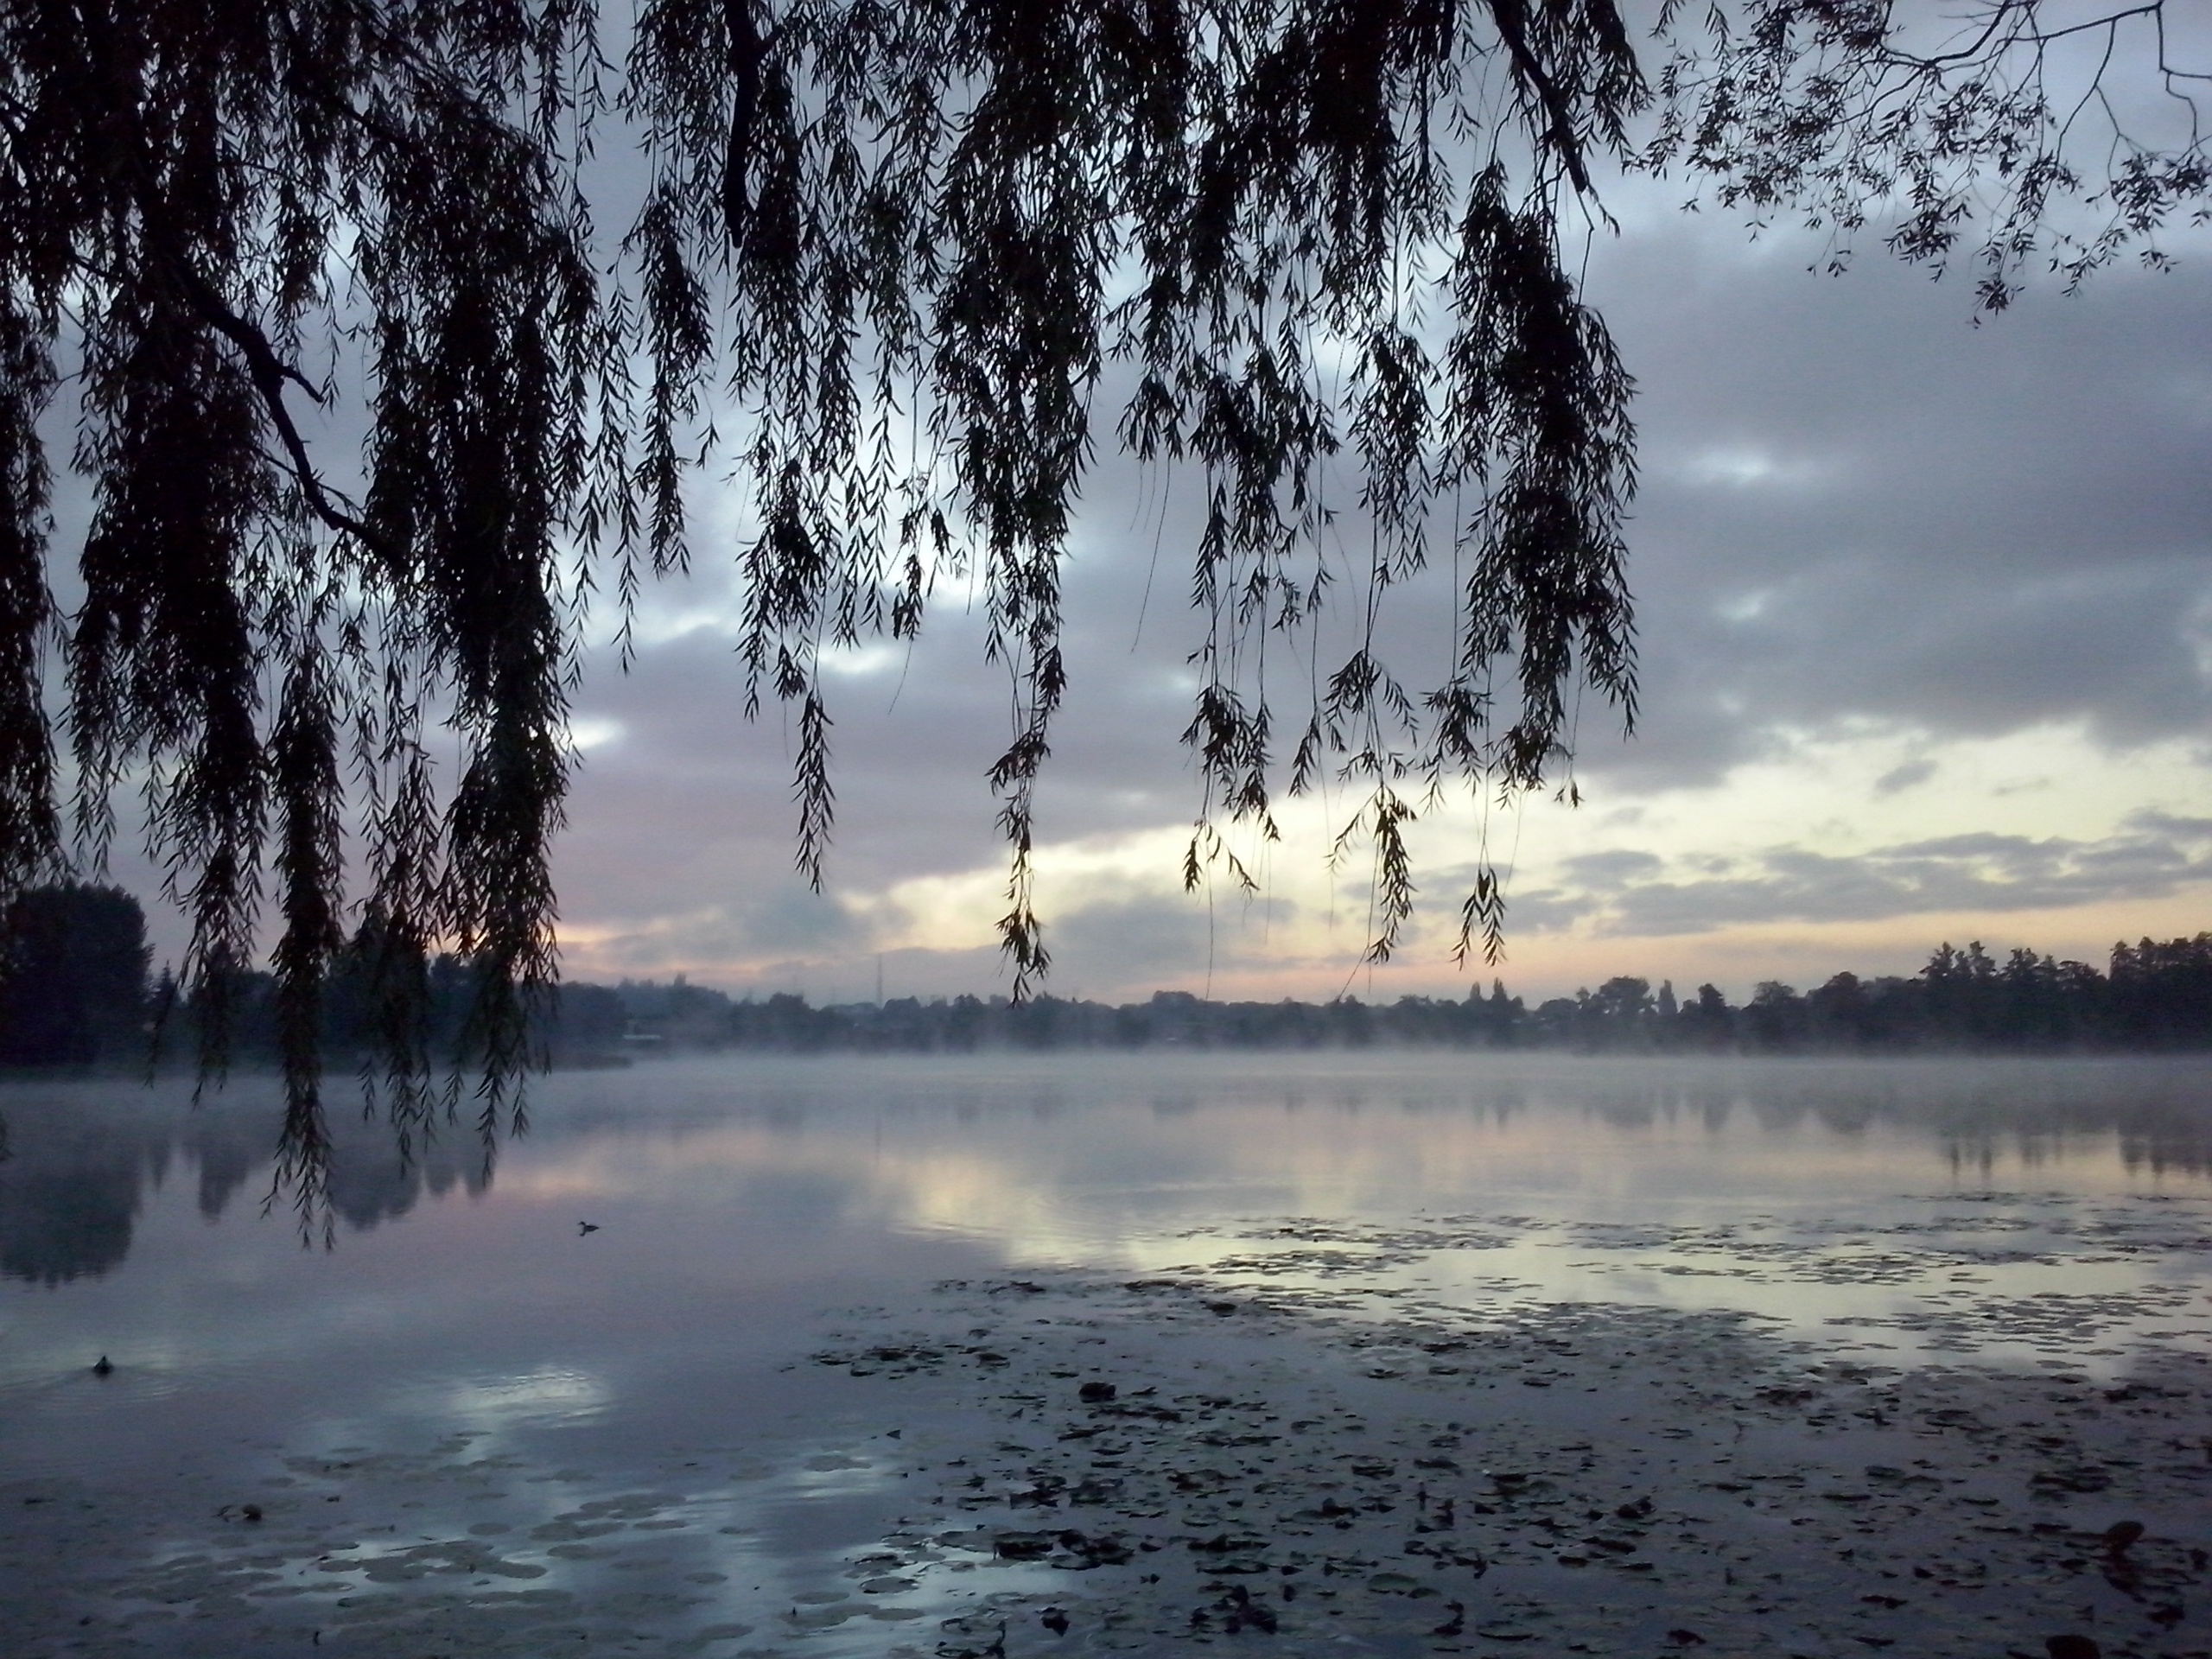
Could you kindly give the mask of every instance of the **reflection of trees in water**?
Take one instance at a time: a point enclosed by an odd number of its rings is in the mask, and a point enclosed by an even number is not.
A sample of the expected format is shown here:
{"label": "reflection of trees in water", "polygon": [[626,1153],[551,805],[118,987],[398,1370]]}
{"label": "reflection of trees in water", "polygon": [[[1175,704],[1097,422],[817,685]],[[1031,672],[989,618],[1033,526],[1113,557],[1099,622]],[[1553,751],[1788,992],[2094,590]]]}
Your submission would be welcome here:
{"label": "reflection of trees in water", "polygon": [[[1852,1136],[1882,1128],[1928,1137],[1960,1182],[1985,1182],[1999,1169],[2115,1154],[2131,1173],[2212,1176],[2212,1066],[2151,1062],[1890,1063],[1719,1061],[1709,1065],[1648,1064],[1633,1071],[1524,1067],[1440,1089],[1433,1078],[1400,1089],[1380,1067],[1371,1084],[1291,1084],[1277,1096],[1284,1109],[1359,1116],[1395,1109],[1431,1116],[1476,1112],[1502,1125],[1529,1113],[1566,1112],[1627,1131],[1659,1123],[1700,1124],[1707,1133],[1799,1133],[1809,1127]],[[84,1078],[0,1089],[0,1276],[50,1286],[111,1272],[127,1257],[144,1199],[180,1162],[194,1169],[199,1213],[211,1222],[264,1192],[280,1115],[271,1090],[250,1080],[194,1111],[168,1085],[149,1093],[127,1080]],[[334,1213],[357,1232],[410,1213],[423,1198],[487,1185],[478,1143],[463,1130],[403,1161],[385,1124],[336,1112],[330,1194]],[[750,1116],[779,1133],[800,1134],[808,1120],[803,1101],[770,1098]],[[1188,1116],[1211,1098],[1202,1090],[1161,1089],[1147,1103],[1160,1116]],[[981,1116],[980,1101],[953,1102],[956,1117]],[[1026,1102],[1052,1109],[1058,1096]]]}
{"label": "reflection of trees in water", "polygon": [[1883,1126],[1932,1135],[1956,1175],[1991,1173],[2005,1161],[2031,1167],[2113,1147],[2130,1173],[2212,1175],[2212,1067],[2121,1060],[2079,1062],[1760,1062],[1721,1060],[1708,1066],[1650,1065],[1632,1077],[1561,1076],[1548,1087],[1499,1083],[1473,1090],[1474,1103],[1486,1109],[1541,1100],[1625,1131],[1687,1119],[1717,1135],[1741,1116],[1766,1133],[1788,1134],[1815,1123],[1828,1134],[1856,1137]]}
{"label": "reflection of trees in water", "polygon": [[2166,1073],[2130,1067],[2102,1078],[2094,1092],[2035,1089],[2032,1072],[2018,1075],[2011,1087],[1981,1087],[1942,1102],[1932,1122],[1956,1164],[1988,1171],[2007,1158],[2027,1169],[2062,1162],[2084,1148],[2101,1151],[2110,1143],[2130,1174],[2212,1175],[2212,1098],[2205,1072]]}
{"label": "reflection of trees in water", "polygon": [[2212,1173],[2212,1134],[2199,1125],[2191,1137],[2183,1141],[2170,1135],[2140,1135],[2121,1131],[2120,1155],[2130,1173],[2206,1175]]}
{"label": "reflection of trees in water", "polygon": [[0,1169],[0,1274],[48,1285],[106,1273],[123,1262],[129,1250],[143,1182],[159,1178],[151,1165],[161,1154],[148,1147],[120,1143],[98,1132],[79,1132],[48,1141],[23,1128],[11,1138],[16,1155]]}
{"label": "reflection of trees in water", "polygon": [[219,1219],[237,1192],[268,1155],[269,1147],[264,1138],[231,1134],[197,1136],[192,1147],[198,1160],[199,1177],[198,1210],[209,1223]]}
{"label": "reflection of trees in water", "polygon": [[473,1195],[486,1190],[491,1180],[481,1146],[465,1133],[416,1150],[412,1158],[402,1158],[395,1149],[390,1128],[381,1122],[365,1122],[357,1116],[336,1128],[328,1191],[334,1210],[355,1230],[365,1230],[410,1212],[424,1193],[441,1198],[458,1185]]}
{"label": "reflection of trees in water", "polygon": [[[208,1222],[219,1220],[247,1185],[265,1186],[281,1115],[272,1101],[223,1098],[194,1110],[167,1091],[149,1096],[128,1082],[89,1079],[6,1092],[1,1143],[9,1155],[0,1164],[0,1276],[50,1286],[110,1273],[127,1258],[142,1206],[180,1160],[196,1166],[198,1212]],[[410,1161],[398,1156],[387,1126],[346,1116],[334,1124],[333,1208],[356,1231],[410,1211],[426,1192],[438,1197],[458,1185],[474,1193],[489,1184],[478,1145],[464,1135],[453,1145],[435,1141]]]}

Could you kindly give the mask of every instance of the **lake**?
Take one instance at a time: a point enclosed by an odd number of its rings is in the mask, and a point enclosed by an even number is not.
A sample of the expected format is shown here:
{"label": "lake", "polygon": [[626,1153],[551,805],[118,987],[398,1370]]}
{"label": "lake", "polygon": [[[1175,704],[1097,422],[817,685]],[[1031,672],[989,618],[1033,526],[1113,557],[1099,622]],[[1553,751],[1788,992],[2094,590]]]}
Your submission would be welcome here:
{"label": "lake", "polygon": [[327,1250],[268,1198],[274,1088],[246,1078],[195,1110],[182,1087],[74,1079],[0,1084],[11,1158],[0,1165],[0,1622],[10,1654],[990,1656],[1262,1646],[1274,1652],[1943,1654],[2212,1651],[2196,1590],[2212,1538],[2212,1062],[1701,1062],[1338,1053],[672,1060],[540,1079],[529,1128],[487,1171],[465,1129],[405,1165],[375,1125],[343,1126]]}

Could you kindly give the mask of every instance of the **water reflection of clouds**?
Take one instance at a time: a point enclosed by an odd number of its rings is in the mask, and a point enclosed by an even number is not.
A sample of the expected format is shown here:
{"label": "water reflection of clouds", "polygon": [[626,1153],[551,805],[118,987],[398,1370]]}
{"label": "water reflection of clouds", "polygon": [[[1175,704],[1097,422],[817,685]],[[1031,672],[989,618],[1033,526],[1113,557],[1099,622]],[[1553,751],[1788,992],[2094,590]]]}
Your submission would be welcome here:
{"label": "water reflection of clouds", "polygon": [[575,1160],[557,1165],[531,1164],[518,1168],[512,1165],[499,1173],[499,1189],[504,1200],[525,1202],[600,1198],[625,1194],[635,1190],[636,1171],[618,1171],[604,1160]]}
{"label": "water reflection of clouds", "polygon": [[[194,1119],[176,1103],[89,1090],[16,1116],[17,1164],[0,1167],[0,1240],[20,1239],[79,1199],[91,1221],[14,1249],[63,1293],[9,1286],[0,1458],[15,1469],[156,1471],[162,1492],[179,1450],[282,1445],[352,1467],[283,1497],[315,1509],[340,1491],[354,1537],[371,1518],[499,1536],[498,1549],[543,1554],[545,1580],[593,1605],[639,1584],[783,1611],[823,1579],[825,1554],[874,1534],[903,1455],[949,1458],[942,1421],[893,1421],[870,1385],[800,1362],[855,1319],[926,1327],[950,1280],[1011,1339],[1047,1302],[992,1291],[1070,1265],[1092,1290],[1194,1264],[1211,1294],[1376,1330],[1411,1318],[1467,1329],[1515,1308],[1723,1310],[1775,1317],[1785,1341],[1864,1346],[1887,1365],[1975,1351],[2007,1359],[2061,1339],[2090,1375],[2116,1372],[2141,1334],[2198,1342],[2211,1195],[2205,1063],[2034,1067],[1629,1065],[1392,1054],[877,1063],[677,1063],[549,1079],[488,1191],[467,1155],[392,1179],[387,1147],[348,1194],[357,1222],[334,1255],[298,1250],[285,1217],[255,1222],[274,1116],[246,1097]],[[1233,1333],[1194,1295],[1180,1299],[1205,1344]],[[623,1503],[624,1551],[582,1535]],[[10,1213],[27,1169],[48,1196]],[[123,1369],[97,1380],[86,1369],[105,1346]]]}
{"label": "water reflection of clouds", "polygon": [[[878,1100],[863,1138],[853,1113],[825,1097],[808,1114],[785,1098],[772,1140],[741,1132],[686,1139],[692,1179],[780,1160],[842,1178],[848,1212],[894,1230],[959,1234],[982,1243],[1014,1267],[1078,1263],[1107,1272],[1216,1263],[1248,1247],[1228,1218],[1263,1215],[1384,1217],[1485,1205],[1543,1220],[1496,1247],[1431,1254],[1400,1275],[1407,1289],[1473,1302],[1506,1295],[1578,1301],[1634,1300],[1776,1316],[1832,1338],[1834,1323],[1872,1327],[1866,1348],[1916,1348],[1922,1338],[1898,1332],[1952,1269],[1971,1265],[1978,1291],[1993,1299],[2126,1297],[2152,1281],[2198,1274],[2196,1260],[2105,1257],[2079,1215],[2020,1218],[2036,1261],[1996,1260],[1967,1218],[1942,1215],[1942,1187],[1970,1196],[2011,1184],[2118,1196],[2152,1173],[2193,1188],[2209,1167],[2202,1065],[2014,1068],[1993,1081],[1964,1066],[1757,1069],[1690,1079],[1553,1075],[1491,1088],[1477,1079],[1439,1084],[1433,1059],[1406,1084],[1233,1081],[1228,1088],[1075,1090],[1042,1114],[1033,1092],[978,1090],[946,1113],[910,1098],[896,1111]],[[1639,1248],[1603,1249],[1557,1230],[1567,1219],[1655,1218],[1675,1228],[1752,1220],[1749,1254],[1661,1233]],[[1808,1257],[1787,1269],[1759,1256],[1761,1249]],[[811,1133],[788,1132],[798,1109]]]}
{"label": "water reflection of clouds", "polygon": [[[978,1061],[680,1063],[545,1082],[534,1135],[507,1150],[499,1179],[502,1207],[652,1205],[737,1210],[795,1235],[859,1227],[967,1235],[1019,1259],[1096,1258],[1146,1265],[1173,1253],[1156,1236],[1236,1209],[1333,1214],[1401,1211],[1477,1193],[1543,1195],[1586,1209],[1735,1200],[1753,1191],[1818,1203],[1837,1191],[2000,1183],[2019,1174],[2094,1189],[2212,1174],[2212,1071],[2200,1063],[1637,1064],[1458,1055],[1327,1055]],[[15,1156],[0,1167],[0,1275],[52,1286],[111,1273],[126,1258],[143,1202],[180,1158],[197,1173],[199,1212],[212,1222],[265,1175],[276,1109],[269,1087],[249,1080],[211,1109],[184,1112],[181,1095],[106,1081],[0,1089]],[[462,1134],[403,1164],[379,1128],[341,1114],[334,1202],[347,1227],[362,1231],[409,1214],[426,1198],[486,1189],[477,1147]]]}
{"label": "water reflection of clouds", "polygon": [[494,1433],[525,1421],[539,1426],[576,1421],[602,1409],[614,1398],[614,1390],[605,1380],[588,1371],[568,1366],[546,1366],[518,1373],[446,1379],[420,1385],[419,1404],[429,1421]]}
{"label": "water reflection of clouds", "polygon": [[[1976,1190],[2030,1174],[2087,1191],[2124,1191],[2143,1171],[2147,1144],[2164,1171],[2183,1178],[2204,1172],[2204,1128],[2194,1090],[2202,1068],[2021,1070],[1990,1084],[1963,1067],[1708,1069],[1701,1076],[1642,1080],[1601,1070],[1502,1081],[1437,1076],[1447,1067],[1428,1056],[1402,1077],[1316,1079],[1253,1078],[1224,1069],[1198,1089],[1068,1074],[1051,1088],[1024,1081],[873,1074],[864,1109],[839,1095],[854,1073],[823,1067],[812,1098],[781,1074],[771,1116],[732,1089],[733,1122],[658,1143],[645,1136],[627,1143],[633,1183],[714,1191],[752,1205],[781,1191],[796,1226],[834,1212],[842,1224],[968,1237],[1014,1266],[1073,1263],[1143,1272],[1217,1256],[1225,1245],[1185,1235],[1238,1215],[1389,1216],[1487,1202],[1551,1217],[1739,1217],[1750,1198],[1799,1216],[1859,1205],[1867,1226],[1884,1219],[1876,1200],[1942,1185]],[[1808,1319],[1893,1312],[1891,1291],[1840,1284],[1790,1290],[1735,1282],[1674,1246],[1675,1276],[1576,1266],[1553,1239],[1532,1239],[1436,1270],[1450,1279],[1510,1277],[1563,1298],[1646,1300],[1767,1311],[1794,1300]],[[2131,1277],[2089,1271],[2081,1284],[2125,1286]]]}

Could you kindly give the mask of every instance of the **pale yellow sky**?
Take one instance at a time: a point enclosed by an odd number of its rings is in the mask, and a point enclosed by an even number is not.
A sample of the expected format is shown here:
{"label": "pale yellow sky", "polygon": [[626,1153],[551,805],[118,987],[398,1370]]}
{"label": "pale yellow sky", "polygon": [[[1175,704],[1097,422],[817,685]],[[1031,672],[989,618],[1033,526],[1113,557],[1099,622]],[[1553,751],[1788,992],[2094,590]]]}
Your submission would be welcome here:
{"label": "pale yellow sky", "polygon": [[[1752,883],[1748,902],[1761,903],[1777,855],[1808,855],[1842,866],[1898,858],[1894,849],[1967,837],[1999,839],[1941,851],[1941,874],[1999,885],[2138,855],[2144,814],[2181,819],[2212,815],[2212,779],[2191,745],[2175,740],[2117,752],[2069,724],[1947,742],[1871,725],[1834,737],[1800,736],[1783,753],[1734,769],[1714,785],[1632,794],[1595,783],[1578,809],[1540,798],[1490,817],[1491,855],[1511,868],[1508,960],[1496,971],[1518,993],[1551,995],[1623,972],[1689,986],[1710,979],[1738,998],[1764,978],[1808,984],[1835,971],[1910,972],[1939,940],[2022,945],[2101,963],[2113,940],[2212,929],[2212,867],[2164,892],[2073,903],[1943,903],[1942,892],[1893,896],[1886,914],[1827,914],[1854,899],[1825,895],[1817,880],[1764,901],[1785,913],[1731,918],[1724,903],[1705,924],[1626,913],[1577,870],[1624,854],[1636,865],[1631,887],[1670,886],[1694,912],[1700,894]],[[1433,814],[1415,832],[1423,903],[1397,963],[1374,971],[1360,966],[1368,869],[1359,858],[1330,873],[1321,802],[1284,811],[1285,842],[1273,849],[1239,846],[1266,880],[1256,899],[1217,880],[1210,895],[1182,893],[1179,874],[1186,825],[1051,842],[1039,852],[1039,897],[1049,923],[1096,906],[1154,908],[1211,923],[1212,950],[1165,972],[1128,980],[1074,952],[1064,956],[1052,989],[1119,1000],[1167,987],[1246,998],[1461,994],[1469,982],[1448,963],[1458,894],[1443,879],[1478,857],[1484,828],[1465,802]],[[812,977],[813,995],[868,995],[868,960],[879,950],[893,958],[907,991],[936,957],[950,967],[988,962],[1006,875],[997,864],[911,878],[872,892],[841,887],[835,901],[868,928],[865,950],[832,950],[812,958],[704,957],[670,963],[713,983]],[[564,941],[570,971],[584,977],[628,970],[582,928]],[[1553,914],[1563,893],[1593,908],[1572,918]]]}

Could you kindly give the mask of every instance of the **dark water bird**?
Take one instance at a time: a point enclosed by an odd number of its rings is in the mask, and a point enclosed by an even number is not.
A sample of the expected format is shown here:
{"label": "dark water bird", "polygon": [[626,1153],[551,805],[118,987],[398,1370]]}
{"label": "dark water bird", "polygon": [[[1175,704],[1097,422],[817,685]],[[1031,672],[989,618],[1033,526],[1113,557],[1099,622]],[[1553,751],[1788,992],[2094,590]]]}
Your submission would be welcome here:
{"label": "dark water bird", "polygon": [[103,1354],[91,1369],[94,1375],[104,1377],[111,1374],[115,1369],[108,1357]]}
{"label": "dark water bird", "polygon": [[2102,1541],[2107,1550],[2114,1554],[2123,1554],[2143,1536],[2145,1529],[2143,1523],[2132,1520],[2123,1520],[2109,1527],[2102,1535]]}
{"label": "dark water bird", "polygon": [[579,1236],[586,1236],[601,1230],[598,1224],[579,1220]]}
{"label": "dark water bird", "polygon": [[1058,1607],[1047,1607],[1040,1615],[1040,1623],[1056,1635],[1065,1635],[1070,1626],[1070,1621],[1065,1612]]}
{"label": "dark water bird", "polygon": [[1279,1618],[1270,1608],[1254,1600],[1248,1587],[1241,1584],[1233,1587],[1224,1603],[1217,1604],[1217,1609],[1229,1614],[1224,1628],[1230,1634],[1236,1634],[1248,1625],[1267,1634],[1274,1634],[1279,1630]]}
{"label": "dark water bird", "polygon": [[1432,1634],[1439,1636],[1458,1636],[1465,1631],[1465,1605],[1459,1601],[1450,1601],[1446,1604],[1452,1615],[1448,1620],[1433,1628]]}

